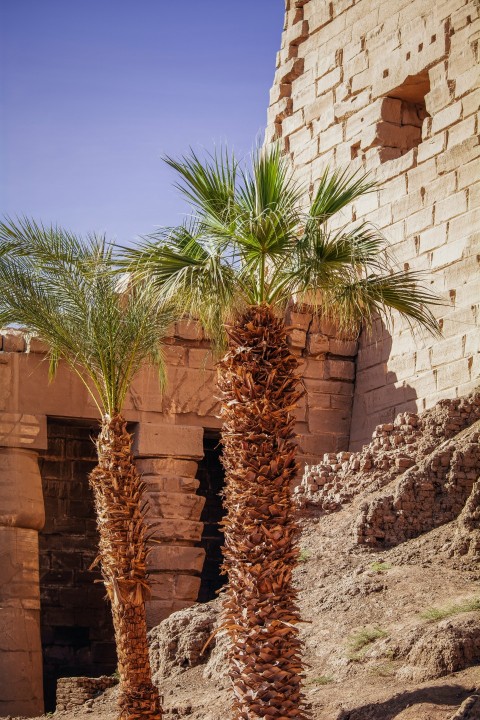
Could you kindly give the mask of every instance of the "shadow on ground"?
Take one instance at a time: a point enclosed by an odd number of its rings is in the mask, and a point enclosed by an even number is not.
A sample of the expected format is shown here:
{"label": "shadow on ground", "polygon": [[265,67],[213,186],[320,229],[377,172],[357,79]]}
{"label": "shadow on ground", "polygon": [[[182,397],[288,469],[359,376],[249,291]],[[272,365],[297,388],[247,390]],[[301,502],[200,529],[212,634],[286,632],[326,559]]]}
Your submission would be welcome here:
{"label": "shadow on ground", "polygon": [[373,703],[351,710],[344,711],[337,720],[393,720],[406,708],[421,704],[444,705],[449,705],[456,709],[474,690],[463,688],[457,685],[444,685],[427,687],[410,691],[405,691],[382,703]]}

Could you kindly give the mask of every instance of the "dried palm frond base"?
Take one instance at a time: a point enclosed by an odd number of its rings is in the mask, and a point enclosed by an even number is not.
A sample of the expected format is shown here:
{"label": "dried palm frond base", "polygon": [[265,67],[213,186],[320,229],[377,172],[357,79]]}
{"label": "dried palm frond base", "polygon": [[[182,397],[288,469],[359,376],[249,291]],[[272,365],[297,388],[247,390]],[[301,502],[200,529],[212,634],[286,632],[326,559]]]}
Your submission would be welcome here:
{"label": "dried palm frond base", "polygon": [[224,570],[228,575],[223,626],[230,635],[229,671],[234,693],[234,720],[257,720],[268,718],[279,720],[301,720],[307,717],[301,686],[303,673],[298,625],[300,620],[296,592],[292,584],[292,572],[298,560],[297,536],[299,531],[294,516],[290,487],[296,473],[294,433],[294,409],[301,394],[298,390],[297,360],[289,351],[284,324],[267,305],[250,307],[233,327],[228,328],[229,350],[219,365],[219,383],[222,391],[223,439],[223,462],[226,472],[225,506],[227,513],[223,523],[225,533]]}
{"label": "dried palm frond base", "polygon": [[105,415],[97,442],[99,463],[90,476],[90,482],[93,489],[99,534],[99,556],[104,583],[111,603],[120,678],[120,692],[119,696],[120,720],[159,720],[162,716],[161,703],[158,691],[152,683],[148,650],[145,605],[149,592],[146,568],[146,529],[142,510],[144,503],[144,486],[136,470],[131,452],[131,437],[126,428],[126,423],[122,416],[118,415],[111,418]]}

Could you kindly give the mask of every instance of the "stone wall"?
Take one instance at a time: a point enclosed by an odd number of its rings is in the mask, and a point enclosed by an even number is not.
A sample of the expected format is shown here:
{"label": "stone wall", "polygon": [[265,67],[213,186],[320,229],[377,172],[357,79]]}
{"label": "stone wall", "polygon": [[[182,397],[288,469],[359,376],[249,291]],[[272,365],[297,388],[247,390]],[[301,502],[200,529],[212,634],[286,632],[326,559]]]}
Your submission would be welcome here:
{"label": "stone wall", "polygon": [[435,310],[444,334],[439,342],[416,330],[413,337],[407,325],[395,315],[389,331],[378,322],[369,338],[362,333],[358,355],[350,447],[354,450],[369,440],[376,424],[391,422],[399,411],[426,409],[442,398],[464,395],[478,383],[479,370],[478,335],[480,288],[478,281],[478,242],[480,225],[479,60],[479,4],[474,0],[335,0],[287,0],[285,24],[268,114],[267,141],[279,136],[292,160],[297,177],[311,193],[326,166],[368,170],[379,183],[378,189],[356,202],[338,219],[338,224],[367,218],[388,237],[400,268],[426,270],[429,287],[442,296],[446,305]]}
{"label": "stone wall", "polygon": [[[38,532],[44,521],[45,500],[48,521],[42,537],[42,584],[44,639],[47,673],[53,681],[60,663],[67,670],[66,656],[71,664],[91,663],[99,673],[111,668],[112,656],[105,618],[96,627],[84,625],[87,611],[75,605],[81,596],[87,610],[106,612],[97,595],[101,586],[80,591],[79,584],[92,576],[86,565],[93,559],[94,523],[88,504],[88,472],[92,465],[91,445],[77,428],[94,428],[98,419],[96,408],[78,379],[61,363],[55,381],[49,385],[44,346],[36,339],[27,340],[20,331],[8,330],[0,334],[0,444],[9,460],[0,469],[0,508],[6,508],[4,520],[0,517],[0,552],[3,558],[0,597],[0,628],[8,625],[11,638],[0,653],[0,713],[5,714],[38,714],[42,709],[42,690]],[[148,520],[154,531],[154,546],[148,560],[153,595],[147,606],[147,619],[151,628],[172,612],[189,606],[197,599],[205,555],[202,539],[201,513],[206,499],[198,494],[197,465],[204,455],[203,432],[218,433],[220,425],[214,365],[209,342],[196,322],[178,322],[165,342],[168,381],[164,394],[159,391],[157,373],[147,367],[136,378],[125,404],[125,417],[134,430],[134,451],[149,494]],[[299,357],[306,391],[297,413],[301,466],[313,461],[322,453],[347,447],[353,394],[355,342],[337,340],[334,328],[316,323],[310,315],[290,309],[287,320],[291,326],[289,341],[293,352]],[[11,472],[22,473],[22,498],[10,477]],[[37,452],[43,451],[44,496],[37,461]],[[73,421],[80,435],[70,439],[64,428]],[[17,572],[25,580],[14,584],[8,579]],[[47,419],[50,427],[50,446],[47,450]],[[37,471],[22,472],[26,462]],[[12,667],[15,681],[5,681]],[[72,634],[73,621],[79,628],[75,639]],[[63,434],[54,438],[54,426]],[[49,705],[53,686],[49,685]]]}

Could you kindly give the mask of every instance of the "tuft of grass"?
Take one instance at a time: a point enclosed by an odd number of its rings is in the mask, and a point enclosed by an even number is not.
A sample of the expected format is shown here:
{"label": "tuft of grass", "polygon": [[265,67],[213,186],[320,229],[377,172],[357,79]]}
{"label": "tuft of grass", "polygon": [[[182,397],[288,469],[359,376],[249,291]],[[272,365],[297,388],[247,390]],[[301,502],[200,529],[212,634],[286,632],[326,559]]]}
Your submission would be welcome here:
{"label": "tuft of grass", "polygon": [[480,611],[480,597],[474,597],[457,604],[453,604],[442,608],[431,607],[420,613],[420,617],[430,622],[435,622],[454,615],[467,612],[476,611]]}
{"label": "tuft of grass", "polygon": [[382,629],[377,627],[365,627],[350,636],[348,643],[348,659],[358,662],[362,660],[366,648],[377,640],[388,636],[388,633]]}
{"label": "tuft of grass", "polygon": [[311,553],[309,550],[305,549],[301,549],[299,555],[298,560],[300,563],[304,563],[308,561],[311,557]]}
{"label": "tuft of grass", "polygon": [[376,561],[371,563],[370,567],[374,572],[381,573],[388,571],[392,567],[391,563],[385,562]]}
{"label": "tuft of grass", "polygon": [[329,676],[320,676],[316,678],[314,678],[308,683],[310,684],[321,685],[325,685],[333,683],[334,681],[333,677]]}

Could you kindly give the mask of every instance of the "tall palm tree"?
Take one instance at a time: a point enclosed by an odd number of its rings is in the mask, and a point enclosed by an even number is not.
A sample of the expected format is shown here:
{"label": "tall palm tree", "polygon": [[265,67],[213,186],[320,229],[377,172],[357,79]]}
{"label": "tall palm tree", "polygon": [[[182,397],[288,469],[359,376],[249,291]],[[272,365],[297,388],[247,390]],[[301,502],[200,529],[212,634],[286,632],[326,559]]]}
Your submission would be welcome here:
{"label": "tall palm tree", "polygon": [[336,321],[340,330],[355,330],[363,323],[370,324],[377,313],[388,317],[392,310],[436,333],[437,323],[427,304],[437,299],[419,284],[416,273],[391,270],[387,243],[376,229],[364,222],[337,231],[329,230],[329,220],[354,200],[374,187],[365,177],[338,171],[324,174],[306,212],[302,210],[303,189],[292,179],[288,165],[276,145],[254,153],[251,169],[242,169],[233,156],[222,150],[202,161],[193,152],[179,161],[166,159],[179,175],[178,186],[193,206],[192,218],[179,228],[162,231],[126,256],[138,278],[151,277],[165,298],[176,299],[183,311],[200,319],[217,345],[228,344],[218,367],[222,398],[223,436],[223,462],[226,472],[224,569],[228,577],[223,623],[230,636],[229,671],[234,690],[234,720],[305,718],[302,678],[301,644],[298,633],[299,613],[291,575],[298,561],[297,528],[290,490],[297,471],[294,431],[296,403],[300,396],[297,358],[289,350],[283,312],[292,297],[311,305],[318,316]]}
{"label": "tall palm tree", "polygon": [[112,249],[102,238],[90,237],[84,242],[70,233],[56,228],[44,228],[28,220],[0,223],[0,324],[15,323],[45,341],[49,349],[49,372],[52,379],[60,360],[64,360],[85,386],[95,403],[102,421],[97,441],[98,464],[89,477],[93,491],[99,534],[99,559],[105,587],[111,604],[120,678],[120,719],[161,719],[161,707],[158,691],[152,683],[148,653],[145,602],[149,594],[146,566],[147,557],[144,486],[135,468],[131,450],[132,439],[127,430],[122,408],[133,377],[145,361],[153,362],[163,378],[163,363],[160,344],[171,318],[168,312],[159,312],[156,299],[146,283],[122,293],[118,287],[119,276],[111,271]]}

